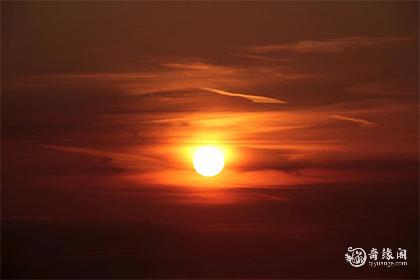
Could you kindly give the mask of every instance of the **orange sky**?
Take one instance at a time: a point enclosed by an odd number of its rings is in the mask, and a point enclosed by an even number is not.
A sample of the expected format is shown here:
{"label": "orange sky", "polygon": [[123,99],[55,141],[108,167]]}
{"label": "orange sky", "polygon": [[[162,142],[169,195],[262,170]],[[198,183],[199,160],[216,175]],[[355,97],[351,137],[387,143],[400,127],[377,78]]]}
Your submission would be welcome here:
{"label": "orange sky", "polygon": [[[418,2],[412,2],[195,2],[140,2],[2,2],[2,177],[3,205],[2,218],[124,220],[150,221],[154,223],[180,223],[187,228],[237,230],[253,228],[274,230],[278,236],[324,234],[324,228],[333,228],[327,232],[346,232],[337,213],[352,218],[352,203],[345,197],[351,197],[369,211],[360,213],[359,227],[386,211],[396,226],[413,224],[408,216],[414,217],[417,206],[393,199],[416,197],[418,178]],[[192,167],[192,150],[201,145],[216,145],[225,151],[225,168],[216,178],[203,178]],[[387,206],[398,204],[407,211],[382,210],[373,206],[379,194]],[[407,225],[396,238],[414,241]],[[382,230],[387,224],[381,219],[374,224]],[[294,279],[302,274],[289,274]],[[313,274],[322,278],[326,274]]]}
{"label": "orange sky", "polygon": [[[207,179],[200,178],[191,167],[192,148],[208,144],[222,145],[227,152],[226,170],[209,184],[223,188],[280,186],[323,183],[406,180],[413,179],[413,170],[399,167],[400,162],[415,162],[417,155],[417,91],[415,62],[405,54],[416,49],[416,39],[412,33],[365,36],[349,34],[334,38],[238,46],[224,48],[226,62],[209,56],[201,57],[161,56],[135,59],[130,66],[138,71],[128,70],[49,74],[11,74],[6,87],[17,94],[29,94],[61,101],[59,105],[47,102],[25,112],[27,120],[58,129],[63,132],[45,131],[46,135],[31,140],[49,154],[76,153],[82,156],[106,159],[106,165],[121,169],[123,178],[129,178],[140,187],[171,184],[200,191],[200,184],[208,184]],[[56,106],[63,106],[72,114],[60,115],[61,108]],[[92,53],[107,51],[105,47]],[[24,135],[19,141],[28,142]]]}

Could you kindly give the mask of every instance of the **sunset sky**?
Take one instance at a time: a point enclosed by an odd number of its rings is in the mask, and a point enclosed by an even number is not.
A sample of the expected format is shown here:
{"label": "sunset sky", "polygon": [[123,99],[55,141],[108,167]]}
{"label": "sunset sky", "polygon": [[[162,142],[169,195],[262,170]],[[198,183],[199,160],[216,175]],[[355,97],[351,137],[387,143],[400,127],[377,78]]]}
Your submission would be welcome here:
{"label": "sunset sky", "polygon": [[[8,277],[102,278],[106,277],[189,278],[228,278],[385,277],[414,278],[418,273],[418,147],[419,143],[418,100],[418,2],[131,2],[2,2],[2,108],[2,274]],[[345,262],[344,255],[349,246],[407,248],[409,267],[386,269],[354,269]],[[225,168],[218,176],[209,178],[198,175],[192,165],[193,150],[204,145],[218,146],[225,154]]]}

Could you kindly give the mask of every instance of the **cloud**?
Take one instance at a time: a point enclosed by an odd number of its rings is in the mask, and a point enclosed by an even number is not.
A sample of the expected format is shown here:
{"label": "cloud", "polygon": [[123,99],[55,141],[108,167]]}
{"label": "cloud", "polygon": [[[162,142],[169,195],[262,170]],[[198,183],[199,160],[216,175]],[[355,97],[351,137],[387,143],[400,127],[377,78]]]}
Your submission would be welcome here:
{"label": "cloud", "polygon": [[348,117],[340,115],[334,115],[333,117],[334,119],[346,121],[361,125],[361,126],[368,127],[372,127],[377,126],[377,124],[373,122],[363,119],[360,118]]}
{"label": "cloud", "polygon": [[81,154],[96,157],[113,160],[113,166],[125,169],[135,170],[144,169],[144,166],[162,166],[162,161],[155,159],[147,157],[131,154],[113,152],[94,149],[88,148],[84,148],[64,146],[48,145],[42,145],[42,147],[59,151],[64,152]]}
{"label": "cloud", "polygon": [[238,97],[250,100],[256,103],[260,103],[281,104],[285,104],[288,102],[286,101],[278,99],[262,96],[252,95],[239,93],[235,93],[222,90],[205,87],[202,87],[201,89],[218,94],[223,95],[235,97]]}
{"label": "cloud", "polygon": [[249,59],[254,60],[265,62],[274,62],[279,63],[277,62],[284,63],[290,62],[290,59],[284,58],[275,58],[266,56],[251,54],[234,54],[235,56]]}
{"label": "cloud", "polygon": [[211,63],[206,60],[193,60],[181,57],[163,61],[158,59],[153,63],[149,63],[134,71],[122,72],[102,72],[59,74],[32,75],[26,76],[16,75],[9,79],[8,88],[14,90],[18,89],[63,87],[86,86],[118,89],[129,95],[143,95],[155,93],[182,91],[191,91],[210,85],[215,88],[224,88],[228,87],[239,88],[248,88],[253,89],[264,85],[264,88],[276,86],[285,83],[290,83],[318,76],[273,63],[267,65],[247,59],[248,63],[236,64],[221,64]]}
{"label": "cloud", "polygon": [[301,53],[337,53],[349,50],[359,49],[369,47],[374,47],[388,45],[398,43],[403,43],[414,39],[410,37],[398,37],[394,36],[380,37],[348,37],[331,39],[321,40],[306,40],[293,43],[277,44],[252,46],[244,49],[252,53],[266,53],[283,51]]}
{"label": "cloud", "polygon": [[212,70],[213,66],[210,64],[208,64],[200,62],[193,62],[189,63],[164,63],[160,65],[170,68],[178,69],[195,70]]}

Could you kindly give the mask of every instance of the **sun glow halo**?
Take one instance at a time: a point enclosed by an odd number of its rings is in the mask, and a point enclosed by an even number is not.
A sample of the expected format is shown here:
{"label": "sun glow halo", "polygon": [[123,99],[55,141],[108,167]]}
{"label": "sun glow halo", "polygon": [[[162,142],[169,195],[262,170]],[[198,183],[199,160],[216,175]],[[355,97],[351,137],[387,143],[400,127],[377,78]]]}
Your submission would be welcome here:
{"label": "sun glow halo", "polygon": [[197,173],[203,176],[207,177],[211,177],[215,176],[220,173],[223,169],[224,165],[224,156],[223,152],[219,149],[215,147],[209,146],[205,146],[207,147],[202,147],[198,148],[194,154],[193,159],[193,165]]}

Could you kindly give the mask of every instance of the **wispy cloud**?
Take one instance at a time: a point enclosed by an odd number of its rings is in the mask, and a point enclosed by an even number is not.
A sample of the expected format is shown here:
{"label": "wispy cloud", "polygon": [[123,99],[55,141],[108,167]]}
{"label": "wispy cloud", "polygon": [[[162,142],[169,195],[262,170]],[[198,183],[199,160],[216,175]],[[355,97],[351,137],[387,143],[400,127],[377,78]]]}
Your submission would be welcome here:
{"label": "wispy cloud", "polygon": [[301,53],[338,53],[347,50],[388,45],[397,43],[401,43],[413,40],[411,37],[404,37],[389,36],[385,37],[348,37],[331,39],[321,40],[306,40],[293,43],[274,44],[268,45],[262,45],[247,47],[244,49],[253,53],[266,53],[283,51]]}
{"label": "wispy cloud", "polygon": [[155,159],[143,156],[132,154],[121,153],[94,149],[88,148],[72,147],[66,146],[46,145],[42,145],[43,148],[51,149],[62,152],[75,153],[84,155],[112,160],[115,167],[126,169],[136,170],[143,169],[144,166],[153,166],[157,164],[162,166],[162,161]]}
{"label": "wispy cloud", "polygon": [[339,115],[334,115],[333,118],[339,120],[351,122],[365,127],[373,127],[378,125],[379,124],[375,123],[374,122],[359,118],[350,117]]}
{"label": "wispy cloud", "polygon": [[281,104],[285,104],[288,102],[286,101],[278,99],[262,96],[254,95],[239,93],[235,93],[222,90],[205,87],[202,87],[201,89],[218,94],[223,95],[235,97],[238,97],[253,101],[253,102],[258,103],[262,103]]}
{"label": "wispy cloud", "polygon": [[210,64],[208,64],[200,62],[193,62],[189,63],[164,63],[160,65],[170,68],[178,69],[197,70],[212,70],[213,66]]}
{"label": "wispy cloud", "polygon": [[249,59],[254,60],[266,62],[270,62],[283,63],[290,62],[290,60],[286,58],[275,58],[267,56],[251,54],[234,54],[235,56]]}
{"label": "wispy cloud", "polygon": [[[179,58],[166,61],[158,61],[145,67],[141,71],[110,73],[99,72],[95,73],[58,74],[50,75],[14,76],[9,85],[10,88],[16,88],[66,86],[71,86],[76,84],[80,86],[102,86],[105,82],[112,87],[117,88],[130,95],[140,95],[156,93],[187,90],[189,91],[199,89],[210,85],[215,88],[223,88],[227,87],[240,88],[255,88],[261,85],[268,86],[294,82],[300,80],[316,77],[314,75],[295,70],[289,67],[284,67],[274,64],[265,65],[260,63],[256,64],[254,63],[237,65],[235,64],[223,65],[210,63],[204,60],[202,61],[183,58]],[[277,101],[264,103],[280,103]]]}

